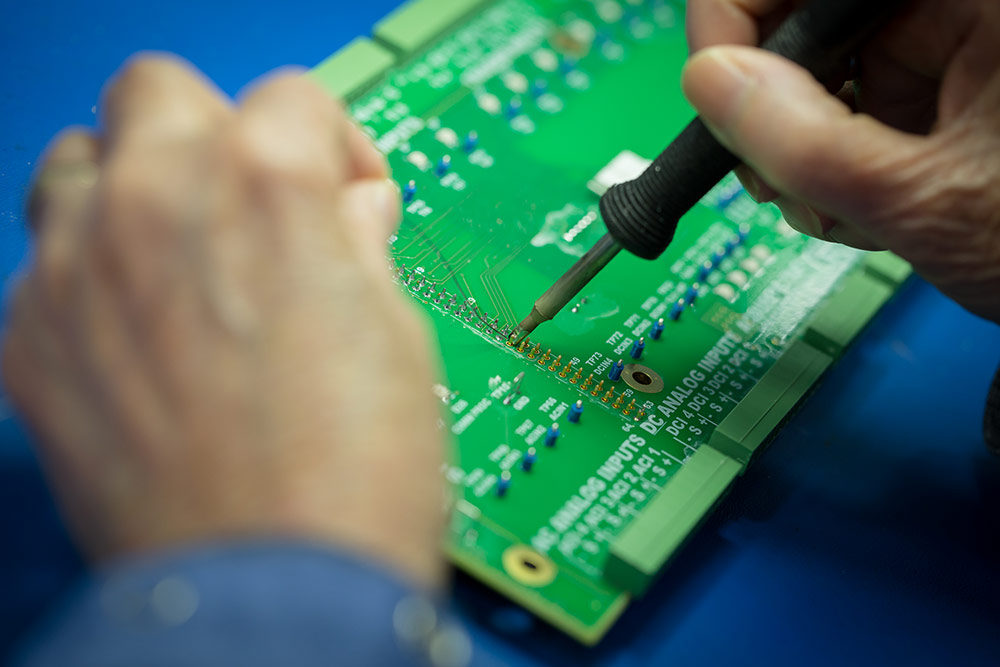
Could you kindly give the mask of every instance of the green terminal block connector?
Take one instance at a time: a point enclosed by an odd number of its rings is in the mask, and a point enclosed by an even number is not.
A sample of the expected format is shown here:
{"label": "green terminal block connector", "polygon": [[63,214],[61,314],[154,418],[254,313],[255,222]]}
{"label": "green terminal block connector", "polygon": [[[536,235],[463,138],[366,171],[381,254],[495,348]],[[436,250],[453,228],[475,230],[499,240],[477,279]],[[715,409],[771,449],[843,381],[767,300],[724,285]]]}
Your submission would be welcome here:
{"label": "green terminal block connector", "polygon": [[731,483],[741,471],[742,464],[707,445],[703,445],[684,463],[683,467],[625,530],[612,545],[604,574],[606,579],[635,595],[643,594],[687,539],[725,494]]}
{"label": "green terminal block connector", "polygon": [[351,101],[379,80],[395,62],[394,54],[367,38],[358,37],[342,49],[322,62],[307,75],[319,83],[335,97]]}
{"label": "green terminal block connector", "polygon": [[838,356],[893,294],[893,289],[884,283],[863,273],[849,275],[844,281],[839,292],[835,293],[814,316],[803,336],[804,341],[818,350],[832,356]]}
{"label": "green terminal block connector", "polygon": [[713,433],[709,442],[712,447],[738,461],[745,466],[768,440],[770,435],[792,411],[832,362],[832,358],[801,341],[795,341],[791,345],[732,412],[720,423]]}
{"label": "green terminal block connector", "polygon": [[867,273],[893,287],[901,285],[912,273],[912,268],[908,262],[889,252],[871,252],[866,258],[864,265]]}
{"label": "green terminal block connector", "polygon": [[407,3],[376,24],[373,35],[381,42],[402,54],[408,55],[420,50],[429,44],[437,37],[484,5],[488,0],[417,0]]}

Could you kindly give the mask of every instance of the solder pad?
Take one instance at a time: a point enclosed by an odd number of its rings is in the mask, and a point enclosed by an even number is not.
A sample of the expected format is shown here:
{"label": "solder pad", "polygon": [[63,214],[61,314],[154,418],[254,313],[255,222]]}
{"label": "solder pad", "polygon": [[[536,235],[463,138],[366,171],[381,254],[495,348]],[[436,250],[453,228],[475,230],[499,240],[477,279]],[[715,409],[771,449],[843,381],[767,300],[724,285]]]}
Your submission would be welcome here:
{"label": "solder pad", "polygon": [[[650,159],[695,115],[680,93],[680,74],[686,55],[683,4],[663,0],[418,0],[405,6],[311,72],[333,94],[347,98],[351,113],[388,157],[395,178],[407,191],[403,223],[392,240],[386,269],[426,314],[437,333],[446,377],[436,389],[454,447],[443,473],[456,498],[445,548],[454,563],[581,641],[593,644],[605,633],[633,596],[643,592],[833,361],[908,275],[909,266],[889,254],[870,255],[809,239],[788,227],[775,207],[756,205],[730,175],[683,219],[671,248],[653,263],[622,254],[588,286],[573,305],[537,331],[522,351],[508,345],[508,334],[542,292],[605,232],[589,182],[624,149]],[[664,384],[652,393],[607,378],[608,368],[619,359],[651,368]],[[671,321],[669,311],[699,282],[696,299]],[[555,422],[561,431],[554,447],[544,446],[546,431]],[[568,422],[568,409],[579,400],[585,408],[578,423]],[[666,326],[660,340],[649,339],[650,327],[663,316]],[[634,340],[647,337],[641,360],[628,356]],[[510,472],[510,486],[502,497],[495,492],[501,472]],[[520,465],[531,446],[538,456],[529,472]]]}

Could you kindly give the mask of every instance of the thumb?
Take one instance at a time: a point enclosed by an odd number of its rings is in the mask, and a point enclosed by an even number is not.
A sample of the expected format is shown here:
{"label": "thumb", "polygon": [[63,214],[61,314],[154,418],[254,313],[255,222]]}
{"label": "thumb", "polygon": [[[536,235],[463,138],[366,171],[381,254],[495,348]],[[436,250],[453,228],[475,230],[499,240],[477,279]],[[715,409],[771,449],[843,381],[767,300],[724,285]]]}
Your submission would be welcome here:
{"label": "thumb", "polygon": [[[865,115],[857,114],[817,82],[808,71],[775,54],[749,47],[726,46],[704,49],[693,56],[684,70],[683,91],[714,135],[778,191],[805,202],[847,224],[872,221],[894,201],[905,168],[922,148],[921,139],[897,131]],[[882,230],[870,229],[877,237]]]}

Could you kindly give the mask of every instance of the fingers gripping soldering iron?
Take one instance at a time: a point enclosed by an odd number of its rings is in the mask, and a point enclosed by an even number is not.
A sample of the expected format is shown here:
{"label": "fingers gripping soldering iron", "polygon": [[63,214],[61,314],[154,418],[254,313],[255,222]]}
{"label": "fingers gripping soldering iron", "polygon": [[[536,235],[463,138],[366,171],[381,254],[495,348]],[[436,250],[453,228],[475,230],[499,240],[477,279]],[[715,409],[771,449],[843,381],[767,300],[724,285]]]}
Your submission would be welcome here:
{"label": "fingers gripping soldering iron", "polygon": [[[645,259],[657,259],[672,241],[679,219],[741,161],[717,141],[699,118],[695,118],[637,179],[612,186],[601,198],[599,210],[609,231],[534,303],[531,313],[521,321],[514,335],[518,343],[542,323],[551,319],[596,275],[623,249]],[[820,82],[827,82],[866,38],[882,25],[904,0],[814,0],[791,14],[761,47],[807,68]]]}

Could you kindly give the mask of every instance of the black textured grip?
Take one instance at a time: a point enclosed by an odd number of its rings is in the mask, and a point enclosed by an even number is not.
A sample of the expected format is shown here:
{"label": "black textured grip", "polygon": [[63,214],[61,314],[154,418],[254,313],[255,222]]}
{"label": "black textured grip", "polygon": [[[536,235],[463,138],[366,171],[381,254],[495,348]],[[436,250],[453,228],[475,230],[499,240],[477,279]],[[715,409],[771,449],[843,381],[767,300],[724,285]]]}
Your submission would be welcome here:
{"label": "black textured grip", "polygon": [[[644,173],[634,180],[611,187],[601,199],[600,209],[609,232],[625,249],[642,258],[655,259],[665,250],[673,238],[678,220],[730,171],[739,164],[739,159],[718,143],[697,117],[656,159]],[[814,0],[792,14],[762,46],[767,49],[803,66],[821,81],[827,80],[853,49],[883,22],[903,0]]]}

